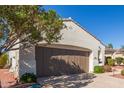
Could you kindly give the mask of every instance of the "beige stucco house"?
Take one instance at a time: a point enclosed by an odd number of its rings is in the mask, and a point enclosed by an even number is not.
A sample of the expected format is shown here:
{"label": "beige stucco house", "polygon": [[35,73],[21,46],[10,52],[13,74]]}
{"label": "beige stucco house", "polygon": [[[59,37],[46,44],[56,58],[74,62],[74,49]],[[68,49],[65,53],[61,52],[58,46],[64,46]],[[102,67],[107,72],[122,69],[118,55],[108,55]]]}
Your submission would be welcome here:
{"label": "beige stucco house", "polygon": [[[95,65],[104,65],[105,55],[105,47],[103,43],[98,39],[87,31],[80,25],[72,19],[70,18],[66,18],[68,19],[62,19],[64,20],[64,24],[68,27],[65,29],[61,30],[62,35],[63,34],[62,38],[59,42],[49,46],[42,46],[42,43],[36,48],[33,46],[27,49],[22,50],[22,49],[14,51],[9,52],[9,58],[11,62],[12,60],[12,66],[10,70],[10,71],[14,72],[17,76],[20,76],[25,73],[32,73],[40,75],[38,76],[42,75],[43,72],[44,74],[45,75],[49,75],[44,73],[52,73],[53,73],[53,75],[60,72],[60,71],[63,73],[71,73],[68,71],[72,71],[72,66],[74,69],[74,64],[78,67],[86,72],[92,72]],[[57,65],[53,64],[55,63],[55,59],[59,60],[57,61]],[[53,71],[57,73],[50,72],[52,71],[50,70],[55,70]],[[14,47],[20,47],[20,45],[18,45]],[[72,63],[73,61],[74,63],[73,65]],[[60,61],[61,59],[62,61],[62,62]],[[53,60],[54,58],[54,62]],[[66,72],[65,70],[66,68]]]}

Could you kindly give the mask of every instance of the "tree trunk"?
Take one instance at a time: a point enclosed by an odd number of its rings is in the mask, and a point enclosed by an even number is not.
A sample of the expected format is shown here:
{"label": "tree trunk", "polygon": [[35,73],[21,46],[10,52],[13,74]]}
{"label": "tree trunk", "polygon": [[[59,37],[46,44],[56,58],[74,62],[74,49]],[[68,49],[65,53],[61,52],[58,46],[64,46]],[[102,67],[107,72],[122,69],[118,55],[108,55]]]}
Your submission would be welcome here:
{"label": "tree trunk", "polygon": [[0,79],[0,88],[2,88],[1,81]]}

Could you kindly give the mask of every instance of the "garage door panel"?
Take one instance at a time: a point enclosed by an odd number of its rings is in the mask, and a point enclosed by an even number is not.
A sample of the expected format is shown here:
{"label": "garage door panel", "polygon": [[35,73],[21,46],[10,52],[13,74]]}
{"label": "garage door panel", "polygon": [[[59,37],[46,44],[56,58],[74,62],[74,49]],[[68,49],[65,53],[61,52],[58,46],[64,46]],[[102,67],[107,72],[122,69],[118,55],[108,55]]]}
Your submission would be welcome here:
{"label": "garage door panel", "polygon": [[[61,49],[53,48],[39,47],[41,48],[36,49],[36,54],[38,58],[36,58],[37,66],[37,74],[39,77],[44,76],[62,75],[65,74],[74,74],[79,73],[88,72],[89,57],[87,56],[89,56],[87,52],[74,50]],[[41,49],[42,51],[39,50]],[[40,51],[41,53],[39,53]],[[42,53],[42,57],[41,56]]]}

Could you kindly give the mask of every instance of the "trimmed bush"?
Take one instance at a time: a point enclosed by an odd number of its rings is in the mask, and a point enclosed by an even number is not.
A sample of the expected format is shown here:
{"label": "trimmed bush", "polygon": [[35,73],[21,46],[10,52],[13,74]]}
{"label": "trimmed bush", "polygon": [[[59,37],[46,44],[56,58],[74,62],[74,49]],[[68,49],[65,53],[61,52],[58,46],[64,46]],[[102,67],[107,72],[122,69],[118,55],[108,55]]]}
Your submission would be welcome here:
{"label": "trimmed bush", "polygon": [[105,65],[108,65],[108,59],[113,59],[110,57],[106,57],[105,60]]}
{"label": "trimmed bush", "polygon": [[124,69],[122,70],[121,71],[121,75],[123,75],[124,77]]}
{"label": "trimmed bush", "polygon": [[111,66],[107,65],[105,65],[104,68],[105,72],[112,72],[112,70]]}
{"label": "trimmed bush", "polygon": [[123,58],[121,57],[117,57],[116,60],[117,64],[119,65],[123,62]]}
{"label": "trimmed bush", "polygon": [[0,56],[0,68],[2,68],[7,64],[8,56],[7,54],[4,54]]}
{"label": "trimmed bush", "polygon": [[31,83],[36,82],[36,75],[35,75],[32,73],[26,73],[22,75],[20,79],[21,82],[24,83]]}
{"label": "trimmed bush", "polygon": [[110,66],[114,66],[115,64],[114,60],[112,59],[107,59],[108,65]]}
{"label": "trimmed bush", "polygon": [[103,66],[95,66],[94,69],[94,73],[104,73],[105,71]]}
{"label": "trimmed bush", "polygon": [[124,63],[124,58],[122,61],[123,65]]}

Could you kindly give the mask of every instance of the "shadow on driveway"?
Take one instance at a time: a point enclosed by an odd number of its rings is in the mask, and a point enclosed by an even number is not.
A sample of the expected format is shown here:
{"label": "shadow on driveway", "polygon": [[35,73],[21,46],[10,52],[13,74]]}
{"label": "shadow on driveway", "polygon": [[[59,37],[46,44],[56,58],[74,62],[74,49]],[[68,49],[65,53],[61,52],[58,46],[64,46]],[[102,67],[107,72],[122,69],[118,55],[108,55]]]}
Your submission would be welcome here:
{"label": "shadow on driveway", "polygon": [[83,73],[81,74],[74,74],[70,75],[56,76],[47,77],[39,78],[37,79],[38,83],[42,84],[40,85],[49,84],[51,85],[55,88],[78,88],[83,87],[87,85],[92,82],[94,81],[92,79],[96,77],[96,76],[93,75],[95,74],[87,73]]}

